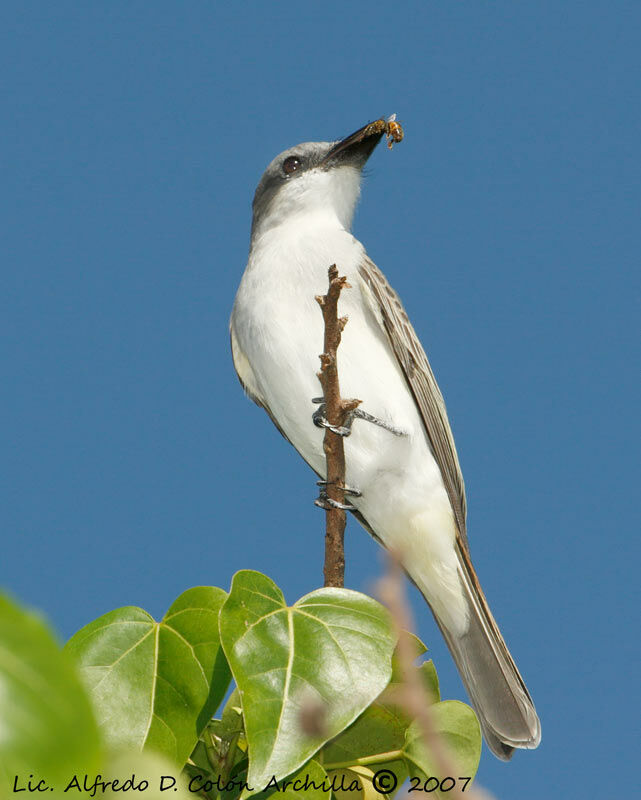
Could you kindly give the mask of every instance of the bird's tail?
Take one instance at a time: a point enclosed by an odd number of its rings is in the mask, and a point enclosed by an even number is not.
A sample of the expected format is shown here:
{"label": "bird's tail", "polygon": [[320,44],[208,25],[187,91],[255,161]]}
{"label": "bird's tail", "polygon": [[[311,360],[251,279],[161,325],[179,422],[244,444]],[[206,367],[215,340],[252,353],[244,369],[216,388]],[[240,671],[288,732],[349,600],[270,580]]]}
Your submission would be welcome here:
{"label": "bird's tail", "polygon": [[[485,740],[494,754],[502,760],[509,760],[515,748],[537,748],[541,737],[541,726],[529,693],[491,613],[468,554],[459,543],[457,548],[462,586],[468,609],[469,624],[463,634],[453,632],[435,615],[479,719]],[[429,603],[429,587],[424,587],[414,579]]]}

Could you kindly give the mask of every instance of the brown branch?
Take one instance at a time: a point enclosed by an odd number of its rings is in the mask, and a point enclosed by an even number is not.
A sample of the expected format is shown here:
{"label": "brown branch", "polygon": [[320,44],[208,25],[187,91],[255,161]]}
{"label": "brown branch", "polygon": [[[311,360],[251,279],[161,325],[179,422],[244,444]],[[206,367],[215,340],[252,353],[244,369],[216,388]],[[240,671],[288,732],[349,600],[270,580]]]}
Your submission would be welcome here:
{"label": "brown branch", "polygon": [[[347,323],[347,317],[338,317],[337,305],[342,289],[350,287],[345,277],[339,277],[335,263],[328,270],[329,286],[326,296],[315,296],[322,310],[324,325],[324,352],[320,355],[321,369],[317,374],[323,390],[326,420],[334,427],[342,426],[345,422],[347,415],[359,405],[359,400],[342,400],[340,393],[337,360],[337,350],[341,340],[341,334]],[[346,522],[345,510],[326,506],[324,586],[340,587],[344,586],[344,533]],[[345,458],[343,437],[326,428],[323,445],[326,458],[326,494],[328,499],[341,503],[345,503]]]}

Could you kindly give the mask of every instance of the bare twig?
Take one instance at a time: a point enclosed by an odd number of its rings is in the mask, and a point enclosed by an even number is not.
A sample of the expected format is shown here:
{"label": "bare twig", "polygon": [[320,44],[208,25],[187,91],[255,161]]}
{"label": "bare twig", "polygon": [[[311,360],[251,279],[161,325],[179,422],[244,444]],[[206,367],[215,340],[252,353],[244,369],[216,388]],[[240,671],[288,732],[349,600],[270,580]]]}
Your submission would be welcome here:
{"label": "bare twig", "polygon": [[[390,552],[388,573],[379,583],[379,595],[390,611],[398,634],[397,654],[403,680],[397,699],[411,717],[419,723],[425,745],[433,756],[441,777],[457,775],[457,766],[435,725],[430,707],[432,700],[428,697],[419,673],[413,664],[416,654],[411,638],[403,633],[413,630],[413,621],[403,588],[403,578],[401,564],[397,554]],[[473,786],[464,793],[457,782],[451,792],[450,797],[456,800],[492,800],[485,791]]]}
{"label": "bare twig", "polygon": [[[358,406],[359,400],[341,400],[337,364],[337,350],[341,340],[341,334],[347,322],[347,317],[338,317],[337,306],[342,288],[351,288],[345,277],[339,277],[335,263],[328,270],[329,286],[327,295],[315,297],[322,310],[324,322],[324,352],[320,355],[321,367],[318,376],[323,390],[326,420],[334,427],[343,426],[348,414]],[[344,533],[346,522],[345,510],[327,506],[326,511],[324,586],[342,587],[344,583]],[[341,504],[345,503],[345,459],[343,438],[326,427],[323,446],[326,458],[326,490],[327,498]]]}

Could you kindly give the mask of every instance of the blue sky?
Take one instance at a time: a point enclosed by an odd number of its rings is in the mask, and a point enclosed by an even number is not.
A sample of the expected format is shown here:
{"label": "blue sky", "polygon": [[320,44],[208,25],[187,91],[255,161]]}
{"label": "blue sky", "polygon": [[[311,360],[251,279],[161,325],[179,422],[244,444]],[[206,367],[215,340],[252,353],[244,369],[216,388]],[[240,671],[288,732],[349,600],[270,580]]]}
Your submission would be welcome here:
{"label": "blue sky", "polygon": [[[334,139],[381,115],[397,112],[407,137],[391,154],[380,148],[371,159],[354,230],[401,295],[433,365],[447,403],[467,486],[471,551],[491,604],[532,693],[543,723],[543,745],[502,765],[485,750],[478,776],[499,798],[600,797],[629,772],[638,740],[639,374],[639,4],[634,2],[494,2],[335,3],[13,2],[0,11],[2,281],[0,323],[2,370],[2,583],[24,602],[41,609],[63,638],[108,609],[137,604],[159,617],[179,592],[198,583],[228,587],[234,570],[255,567],[278,581],[290,602],[321,584],[324,516],[314,508],[314,477],[261,411],[244,398],[232,368],[226,328],[247,253],[251,196],[263,169],[276,153],[301,141]],[[378,548],[354,522],[347,534],[347,586],[369,592],[382,566]],[[411,592],[420,633],[432,651],[446,696],[462,696],[462,687],[426,606]]]}

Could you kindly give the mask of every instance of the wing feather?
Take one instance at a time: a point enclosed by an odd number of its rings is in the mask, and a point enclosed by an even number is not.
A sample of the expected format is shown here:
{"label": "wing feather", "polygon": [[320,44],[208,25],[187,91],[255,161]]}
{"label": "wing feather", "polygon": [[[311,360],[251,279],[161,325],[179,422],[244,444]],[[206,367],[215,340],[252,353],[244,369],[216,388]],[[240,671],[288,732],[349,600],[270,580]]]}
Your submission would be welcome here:
{"label": "wing feather", "polygon": [[239,345],[232,321],[230,325],[230,337],[233,363],[239,380],[245,392],[254,403],[265,410],[268,415],[279,432],[287,441],[291,443],[274,416],[267,403],[262,397],[255,377],[249,361]]}
{"label": "wing feather", "polygon": [[377,305],[373,310],[377,318],[381,320],[423,420],[434,457],[439,467],[454,513],[461,539],[468,551],[466,528],[466,505],[464,483],[444,402],[426,355],[397,294],[391,287],[383,274],[369,258],[365,257],[364,261],[358,269],[368,291],[364,294]]}

